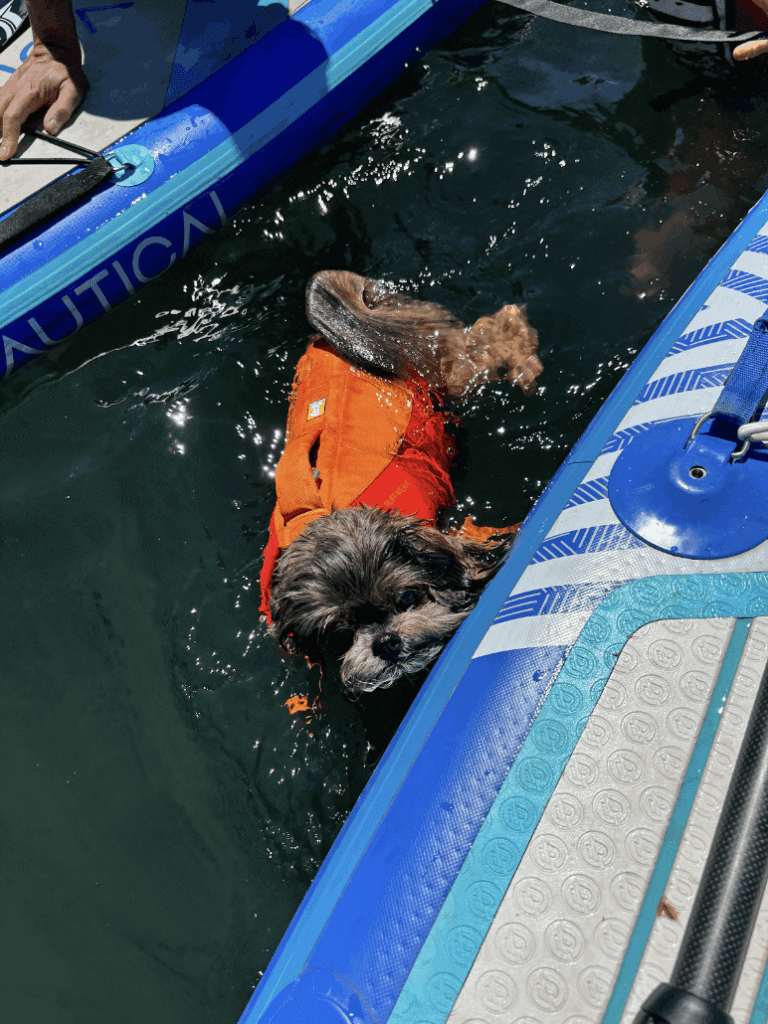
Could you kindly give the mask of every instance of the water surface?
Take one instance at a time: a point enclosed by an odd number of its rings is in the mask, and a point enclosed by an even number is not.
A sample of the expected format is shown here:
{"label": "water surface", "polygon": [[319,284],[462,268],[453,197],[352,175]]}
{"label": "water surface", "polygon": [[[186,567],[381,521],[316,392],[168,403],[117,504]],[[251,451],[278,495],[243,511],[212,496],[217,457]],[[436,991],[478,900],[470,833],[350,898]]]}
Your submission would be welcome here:
{"label": "water surface", "polygon": [[282,661],[259,621],[255,572],[265,536],[292,372],[310,333],[303,316],[303,284],[317,269],[341,267],[389,279],[472,320],[508,301],[524,301],[540,335],[546,371],[534,400],[495,386],[467,413],[455,521],[471,510],[484,525],[521,520],[633,357],[709,257],[763,192],[768,168],[766,102],[749,80],[699,80],[660,44],[608,37],[530,19],[493,3],[407,74],[345,133],[241,213],[231,225],[131,301],[0,389],[0,545],[2,588],[0,858],[3,880],[0,975],[4,1019],[19,1024],[235,1022],[411,695],[406,684],[367,710],[329,694],[317,715],[289,715],[284,704],[294,694],[317,696],[320,679],[304,665]]}

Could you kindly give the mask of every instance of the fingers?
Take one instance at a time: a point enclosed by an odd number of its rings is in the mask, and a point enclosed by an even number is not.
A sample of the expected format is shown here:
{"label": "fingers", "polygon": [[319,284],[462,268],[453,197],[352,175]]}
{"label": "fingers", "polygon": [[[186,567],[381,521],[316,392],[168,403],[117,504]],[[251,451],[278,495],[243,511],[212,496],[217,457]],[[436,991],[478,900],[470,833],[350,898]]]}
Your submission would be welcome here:
{"label": "fingers", "polygon": [[21,126],[32,111],[24,104],[15,99],[10,102],[2,114],[0,125],[2,129],[2,141],[0,145],[0,161],[9,160],[16,152],[20,135]]}
{"label": "fingers", "polygon": [[748,60],[768,53],[768,40],[762,39],[760,40],[753,40],[738,46],[733,50],[734,59],[741,61]]}
{"label": "fingers", "polygon": [[16,152],[22,125],[30,115],[43,107],[49,107],[44,120],[44,128],[52,135],[57,135],[70,119],[82,100],[88,87],[86,78],[76,61],[57,60],[44,47],[32,52],[6,83],[0,89],[0,127],[2,134],[0,145],[0,161],[9,160]]}
{"label": "fingers", "polygon": [[50,134],[55,136],[68,122],[83,99],[83,91],[78,88],[71,79],[67,79],[60,86],[57,98],[50,107],[44,118],[44,128]]}

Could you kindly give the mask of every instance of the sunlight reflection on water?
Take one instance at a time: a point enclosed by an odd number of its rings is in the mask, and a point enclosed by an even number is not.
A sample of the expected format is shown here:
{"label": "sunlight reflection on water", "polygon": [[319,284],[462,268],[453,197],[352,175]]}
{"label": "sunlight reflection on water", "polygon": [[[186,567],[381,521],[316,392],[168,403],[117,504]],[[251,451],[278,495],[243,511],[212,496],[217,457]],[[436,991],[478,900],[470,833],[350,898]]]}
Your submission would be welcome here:
{"label": "sunlight reflection on water", "polygon": [[[538,396],[528,399],[498,383],[464,409],[453,524],[472,511],[482,524],[508,525],[522,519],[639,349],[696,273],[766,186],[765,101],[746,90],[696,82],[661,46],[583,34],[488,7],[444,47],[433,53],[351,128],[132,301],[3,385],[0,414],[6,435],[0,479],[0,540],[7,596],[1,742],[26,809],[11,838],[9,920],[23,966],[2,984],[9,1007],[37,990],[48,1021],[234,1021],[413,693],[407,686],[368,708],[323,691],[317,670],[282,659],[258,618],[258,574],[294,367],[311,333],[303,314],[304,283],[319,268],[349,268],[445,305],[468,322],[509,302],[524,302],[540,336],[544,371]],[[7,813],[18,822],[17,790],[5,795]]]}

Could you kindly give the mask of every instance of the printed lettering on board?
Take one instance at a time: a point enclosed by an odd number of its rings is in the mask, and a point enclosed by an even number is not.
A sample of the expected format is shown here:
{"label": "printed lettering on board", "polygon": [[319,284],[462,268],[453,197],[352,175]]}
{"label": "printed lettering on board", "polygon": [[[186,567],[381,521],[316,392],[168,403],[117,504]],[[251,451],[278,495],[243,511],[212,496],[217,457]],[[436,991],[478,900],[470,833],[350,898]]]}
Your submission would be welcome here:
{"label": "printed lettering on board", "polygon": [[[23,341],[8,334],[2,334],[2,352],[5,358],[4,379],[28,359],[19,356],[37,356],[46,349],[29,345],[30,330],[47,349],[56,346],[81,328],[86,320],[84,303],[96,301],[100,312],[110,312],[114,303],[134,294],[137,286],[147,284],[174,264],[177,258],[185,256],[191,246],[226,223],[227,217],[216,191],[212,190],[205,195],[213,208],[208,224],[183,209],[179,212],[181,223],[175,242],[161,234],[148,234],[135,241],[127,259],[113,259],[95,269],[86,280],[58,297],[66,312],[63,323],[70,322],[69,329],[59,327],[54,338],[49,337],[50,323],[59,323],[61,312],[49,311],[44,323],[39,309],[35,309],[26,319],[27,330]],[[113,296],[112,302],[108,297],[107,291]]]}

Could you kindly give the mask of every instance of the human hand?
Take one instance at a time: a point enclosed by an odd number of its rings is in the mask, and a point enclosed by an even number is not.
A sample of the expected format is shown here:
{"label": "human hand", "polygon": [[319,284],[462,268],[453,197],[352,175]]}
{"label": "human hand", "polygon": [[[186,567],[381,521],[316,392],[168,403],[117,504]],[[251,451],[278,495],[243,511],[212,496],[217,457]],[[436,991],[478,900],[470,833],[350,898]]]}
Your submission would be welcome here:
{"label": "human hand", "polygon": [[738,61],[748,60],[762,55],[768,53],[768,39],[757,39],[741,44],[733,49],[733,53],[734,59]]}
{"label": "human hand", "polygon": [[16,153],[22,124],[37,110],[48,107],[43,124],[46,131],[55,137],[66,124],[82,101],[88,87],[88,82],[82,70],[79,46],[76,51],[50,47],[42,43],[35,43],[26,60],[0,89],[0,127],[3,131],[0,146],[0,161],[8,160]]}

